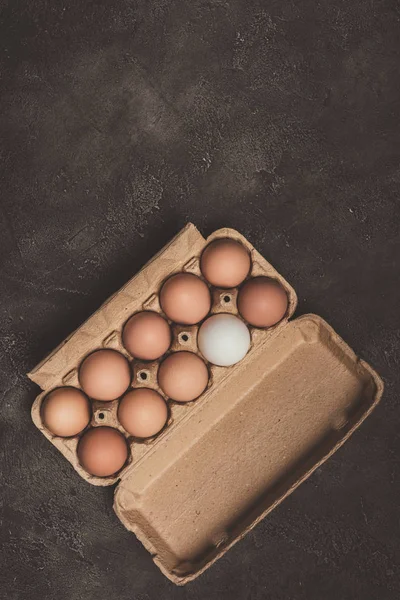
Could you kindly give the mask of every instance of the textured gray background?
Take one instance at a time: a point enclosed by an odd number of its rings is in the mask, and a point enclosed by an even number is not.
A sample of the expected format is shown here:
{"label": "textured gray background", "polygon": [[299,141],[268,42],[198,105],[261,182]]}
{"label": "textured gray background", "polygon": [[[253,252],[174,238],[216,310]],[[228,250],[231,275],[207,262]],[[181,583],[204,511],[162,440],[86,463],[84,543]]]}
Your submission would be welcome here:
{"label": "textured gray background", "polygon": [[[10,1],[0,1],[1,96],[0,313],[1,490],[0,597],[9,600],[155,600],[160,598],[194,600],[398,600],[400,593],[400,508],[399,319],[400,297],[399,270],[399,42],[400,12],[398,2],[371,0],[273,1],[218,0]],[[384,402],[347,444],[280,507],[200,579],[180,590],[162,576],[136,538],[125,530],[112,512],[113,489],[94,488],[84,482],[30,422],[30,407],[38,390],[24,374],[76,327],[190,219],[206,234],[223,225],[237,228],[285,275],[299,293],[299,313],[313,311],[327,319],[361,356],[374,365],[386,381]]]}

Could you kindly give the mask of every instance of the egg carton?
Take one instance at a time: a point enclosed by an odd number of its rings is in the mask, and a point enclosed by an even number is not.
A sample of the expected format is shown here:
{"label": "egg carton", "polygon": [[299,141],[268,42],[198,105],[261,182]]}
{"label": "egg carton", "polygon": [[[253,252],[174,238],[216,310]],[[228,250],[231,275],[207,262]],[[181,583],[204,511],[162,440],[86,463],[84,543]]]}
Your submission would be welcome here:
{"label": "egg carton", "polygon": [[[290,321],[297,304],[296,293],[286,280],[252,246],[239,232],[226,228],[218,230],[206,239],[189,223],[172,241],[28,375],[43,389],[32,406],[32,421],[64,455],[83,478],[95,485],[111,485],[119,482],[114,495],[114,510],[124,525],[140,539],[164,574],[176,584],[182,585],[198,576],[289,494],[340,446],[363,421],[381,398],[383,382],[370,366],[358,358],[325,321],[315,315],[306,315]],[[206,245],[218,238],[231,238],[243,244],[251,254],[251,270],[247,278],[263,275],[275,279],[284,287],[288,297],[288,312],[276,326],[266,329],[250,328],[251,346],[246,358],[231,367],[208,365],[210,376],[207,389],[199,398],[189,403],[181,404],[166,398],[157,381],[159,361],[143,362],[132,358],[121,343],[122,328],[130,315],[143,310],[152,310],[164,315],[159,304],[159,292],[164,281],[175,273],[186,272],[201,276],[200,257]],[[79,388],[78,369],[85,356],[100,348],[116,349],[128,358],[132,369],[132,388],[147,387],[157,390],[168,403],[169,418],[163,430],[153,438],[140,440],[129,435],[117,419],[118,400],[110,402],[93,401],[90,427],[115,426],[127,439],[131,453],[127,464],[116,476],[101,478],[90,475],[80,466],[76,451],[80,436],[65,438],[54,436],[44,425],[41,414],[42,401],[52,389],[67,385]],[[184,350],[200,354],[196,343],[198,326],[178,325],[169,321],[174,337],[168,353]],[[237,289],[221,289],[210,286],[212,298],[211,314],[226,313],[237,315]]]}

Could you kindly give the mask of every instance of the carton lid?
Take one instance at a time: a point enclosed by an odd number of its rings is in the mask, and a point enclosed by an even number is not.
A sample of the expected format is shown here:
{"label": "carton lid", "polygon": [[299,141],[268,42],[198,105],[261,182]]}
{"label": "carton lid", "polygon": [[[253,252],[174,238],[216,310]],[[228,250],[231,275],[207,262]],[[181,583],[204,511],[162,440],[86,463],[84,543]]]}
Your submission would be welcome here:
{"label": "carton lid", "polygon": [[175,583],[182,584],[196,577],[290,493],[340,446],[360,424],[380,399],[383,385],[378,375],[345,344],[329,325],[316,315],[306,315],[288,323],[248,355],[192,412],[188,421],[184,420],[166,436],[164,444],[156,446],[126,472],[116,491],[114,508],[119,518],[145,545],[162,571]]}

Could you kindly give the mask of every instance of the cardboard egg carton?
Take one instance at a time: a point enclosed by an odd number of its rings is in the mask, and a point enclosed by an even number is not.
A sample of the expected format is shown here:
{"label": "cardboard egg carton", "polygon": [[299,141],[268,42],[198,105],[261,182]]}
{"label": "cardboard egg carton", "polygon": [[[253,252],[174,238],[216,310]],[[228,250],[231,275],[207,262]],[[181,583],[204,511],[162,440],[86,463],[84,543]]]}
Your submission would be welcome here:
{"label": "cardboard egg carton", "polygon": [[[28,375],[43,389],[32,406],[32,417],[36,426],[61,451],[83,478],[95,485],[110,485],[119,482],[114,495],[114,510],[124,525],[140,539],[164,574],[176,584],[182,585],[198,576],[240,539],[344,443],[380,400],[384,386],[376,372],[350,349],[328,324],[316,315],[306,315],[290,321],[297,304],[296,292],[238,231],[221,228],[206,239],[190,223],[137,274]],[[128,435],[117,420],[118,402],[93,402],[93,415],[90,427],[106,425],[118,428],[127,438],[130,448],[129,462],[115,477],[102,478],[91,476],[80,466],[76,452],[79,437],[61,438],[53,435],[45,428],[41,418],[41,404],[45,396],[56,387],[70,385],[79,388],[78,368],[84,357],[99,348],[113,348],[123,353],[132,364],[132,388],[149,387],[164,395],[157,382],[158,361],[147,363],[132,359],[121,344],[121,332],[124,324],[133,313],[145,310],[161,311],[158,294],[164,281],[175,272],[189,272],[201,276],[199,264],[202,251],[213,239],[227,237],[240,241],[249,251],[252,262],[250,277],[264,275],[278,280],[285,289],[289,300],[287,314],[276,326],[266,329],[251,328],[251,349],[243,360],[231,367],[208,365],[210,378],[206,391],[194,402],[179,404],[168,399],[169,419],[163,431],[149,440],[139,440]],[[196,341],[198,327],[172,324],[173,340],[169,352],[188,350],[199,354]],[[218,289],[211,287],[213,313],[223,312],[237,314],[237,289]]]}

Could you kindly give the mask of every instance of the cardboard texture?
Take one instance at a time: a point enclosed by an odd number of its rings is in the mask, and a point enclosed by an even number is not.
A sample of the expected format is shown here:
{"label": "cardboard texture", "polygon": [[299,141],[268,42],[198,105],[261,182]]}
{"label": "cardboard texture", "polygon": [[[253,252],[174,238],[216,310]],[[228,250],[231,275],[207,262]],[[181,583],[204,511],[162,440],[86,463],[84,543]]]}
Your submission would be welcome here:
{"label": "cardboard texture", "polygon": [[[240,539],[342,445],[378,403],[383,391],[382,381],[372,368],[356,356],[327,323],[315,315],[306,315],[289,322],[298,302],[294,290],[237,230],[220,229],[206,239],[190,223],[133,278],[28,375],[43,389],[32,406],[32,417],[36,426],[61,451],[83,478],[95,485],[110,485],[119,481],[114,498],[114,509],[122,523],[140,539],[164,574],[176,584],[182,585],[198,576]],[[157,295],[162,284],[172,273],[184,271],[200,275],[199,260],[203,249],[213,238],[235,238],[250,250],[252,262],[251,276],[264,275],[277,279],[288,293],[289,305],[285,318],[274,327],[264,330],[250,327],[252,342],[250,351],[240,363],[228,368],[209,365],[210,381],[207,390],[196,400],[185,405],[167,400],[171,415],[164,430],[152,439],[138,440],[127,434],[117,420],[118,402],[94,402],[91,426],[108,425],[118,428],[128,438],[131,454],[128,463],[116,477],[100,478],[89,475],[79,464],[76,453],[78,438],[55,437],[44,427],[41,417],[41,402],[51,389],[65,385],[79,386],[77,369],[86,355],[101,347],[116,348],[131,360],[133,371],[132,387],[151,387],[164,395],[157,382],[158,361],[145,363],[133,360],[121,344],[121,328],[133,313],[147,309],[161,312]],[[187,350],[198,353],[196,341],[198,326],[172,325],[173,341],[170,351]],[[213,305],[211,312],[237,313],[236,302],[237,290],[212,289]]]}

